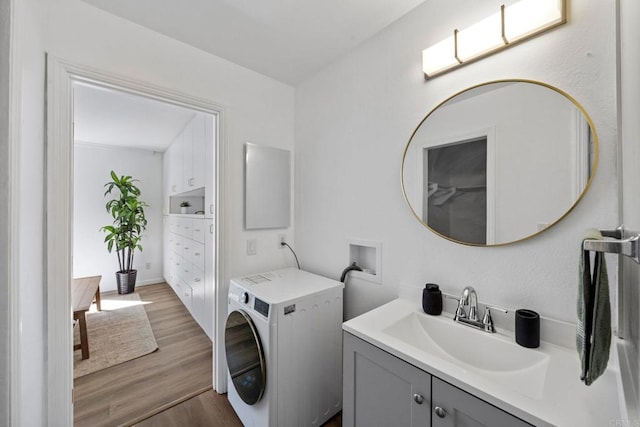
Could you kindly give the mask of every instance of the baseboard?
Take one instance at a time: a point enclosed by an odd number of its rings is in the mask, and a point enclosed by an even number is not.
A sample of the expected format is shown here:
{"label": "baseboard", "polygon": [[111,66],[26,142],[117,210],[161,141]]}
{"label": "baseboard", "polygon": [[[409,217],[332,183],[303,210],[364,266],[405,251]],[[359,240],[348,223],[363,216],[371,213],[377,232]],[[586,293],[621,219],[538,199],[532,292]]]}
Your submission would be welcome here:
{"label": "baseboard", "polygon": [[136,286],[143,286],[157,284],[166,283],[165,279],[162,277],[157,277],[159,278],[154,278],[143,280],[136,280]]}

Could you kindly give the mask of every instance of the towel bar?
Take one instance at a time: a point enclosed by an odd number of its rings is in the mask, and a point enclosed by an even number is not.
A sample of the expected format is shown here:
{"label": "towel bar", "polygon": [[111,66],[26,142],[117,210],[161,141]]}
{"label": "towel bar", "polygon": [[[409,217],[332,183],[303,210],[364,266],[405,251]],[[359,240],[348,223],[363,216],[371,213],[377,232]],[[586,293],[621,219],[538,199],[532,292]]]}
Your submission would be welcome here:
{"label": "towel bar", "polygon": [[599,230],[604,237],[609,237],[617,240],[602,240],[588,239],[583,242],[583,249],[590,251],[609,253],[628,256],[633,259],[636,263],[640,263],[640,234],[634,233],[630,238],[622,239],[625,233],[623,227],[619,227],[617,230]]}

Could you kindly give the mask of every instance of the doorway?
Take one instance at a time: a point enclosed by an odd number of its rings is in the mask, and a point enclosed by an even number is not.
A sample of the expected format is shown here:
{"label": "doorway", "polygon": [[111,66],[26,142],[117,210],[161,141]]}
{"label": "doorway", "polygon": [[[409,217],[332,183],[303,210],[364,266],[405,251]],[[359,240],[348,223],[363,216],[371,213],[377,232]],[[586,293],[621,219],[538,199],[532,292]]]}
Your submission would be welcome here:
{"label": "doorway", "polygon": [[[221,159],[226,159],[226,140],[224,136],[224,108],[205,100],[115,75],[110,75],[49,56],[47,60],[47,212],[46,256],[47,320],[48,371],[47,376],[47,416],[51,423],[58,425],[73,425],[72,399],[73,379],[72,352],[73,337],[69,324],[68,314],[71,306],[70,285],[73,274],[72,259],[73,187],[73,87],[78,84],[89,84],[97,87],[119,91],[213,115],[216,123],[215,172],[215,187],[213,216],[211,229],[215,236],[215,258],[213,279],[215,292],[211,307],[216,316],[212,333],[214,342],[220,342],[218,323],[220,296],[226,294],[226,289],[220,289],[219,283],[225,288],[226,267],[225,250],[226,245],[224,227],[227,216],[222,202],[226,195],[225,164]],[[213,373],[225,371],[224,359],[219,359],[217,346]],[[226,384],[221,375],[213,375],[218,381],[212,385],[219,392],[226,392]]]}

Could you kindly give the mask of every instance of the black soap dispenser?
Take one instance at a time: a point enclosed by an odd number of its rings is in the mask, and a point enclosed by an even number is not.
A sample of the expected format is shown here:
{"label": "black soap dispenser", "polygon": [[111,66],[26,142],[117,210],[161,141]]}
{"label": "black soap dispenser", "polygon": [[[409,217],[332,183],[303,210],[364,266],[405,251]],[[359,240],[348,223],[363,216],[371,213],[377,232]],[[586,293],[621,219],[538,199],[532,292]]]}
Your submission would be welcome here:
{"label": "black soap dispenser", "polygon": [[423,290],[422,305],[424,312],[431,315],[440,315],[442,311],[442,294],[437,284],[427,283]]}

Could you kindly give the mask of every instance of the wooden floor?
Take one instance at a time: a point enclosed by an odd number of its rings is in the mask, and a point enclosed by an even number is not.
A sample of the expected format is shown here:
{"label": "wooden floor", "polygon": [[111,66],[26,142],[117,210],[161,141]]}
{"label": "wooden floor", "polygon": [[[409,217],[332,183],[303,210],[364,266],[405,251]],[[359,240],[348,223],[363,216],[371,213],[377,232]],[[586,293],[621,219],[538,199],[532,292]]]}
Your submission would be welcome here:
{"label": "wooden floor", "polygon": [[[212,343],[193,319],[170,287],[166,284],[136,287],[136,290],[142,301],[149,301],[145,308],[159,348],[155,353],[78,378],[74,382],[74,425],[79,426],[111,426],[126,425],[141,419],[147,418],[150,414],[174,405],[188,397],[198,395],[212,387]],[[108,294],[103,294],[103,300],[108,298]]]}
{"label": "wooden floor", "polygon": [[[242,426],[242,424],[234,412],[225,395],[221,395],[211,390],[165,411],[136,425],[136,427],[181,427],[185,426],[194,427],[231,427]],[[324,427],[342,427],[342,422],[341,412],[324,424]]]}
{"label": "wooden floor", "polygon": [[[75,426],[92,426],[191,427],[243,426],[226,397],[211,390],[212,378],[212,353],[211,342],[195,322],[167,284],[140,287],[136,289],[142,300],[153,302],[145,306],[159,348],[158,352],[76,379],[74,383],[75,403]],[[343,424],[340,413],[326,423],[324,427],[339,427]]]}

